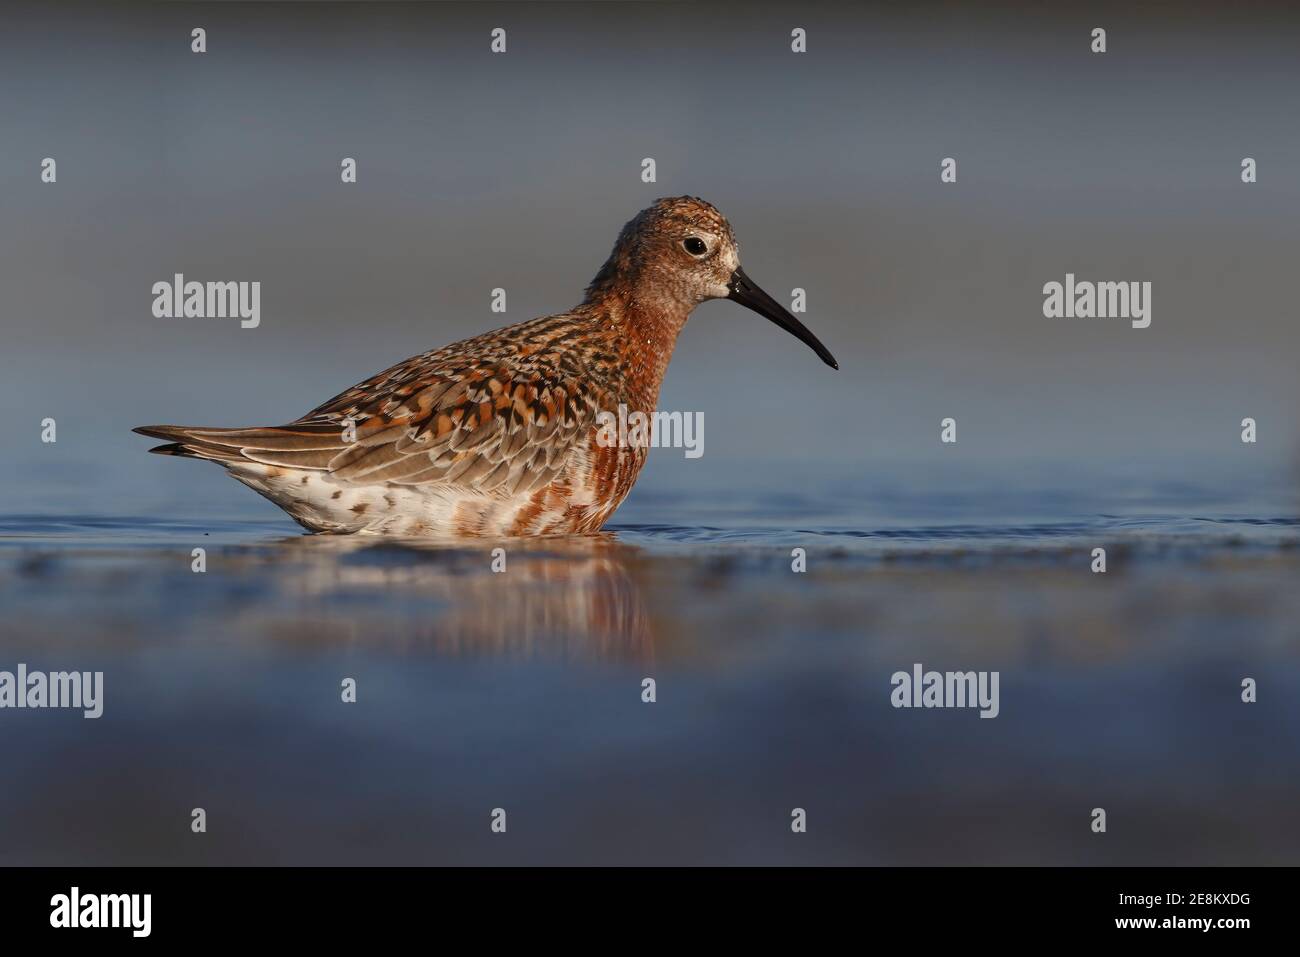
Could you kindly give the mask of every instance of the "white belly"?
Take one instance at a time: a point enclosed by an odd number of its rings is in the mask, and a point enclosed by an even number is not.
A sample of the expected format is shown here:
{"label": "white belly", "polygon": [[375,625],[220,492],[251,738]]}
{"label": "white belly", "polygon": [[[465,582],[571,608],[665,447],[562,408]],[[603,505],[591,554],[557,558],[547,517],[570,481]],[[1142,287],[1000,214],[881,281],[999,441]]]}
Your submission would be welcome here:
{"label": "white belly", "polygon": [[485,493],[445,484],[415,486],[383,485],[350,485],[334,481],[325,472],[241,463],[227,468],[232,476],[278,505],[301,525],[314,532],[342,534],[360,533],[420,537],[503,537],[513,535],[565,534],[596,530],[617,503],[605,508],[592,501],[591,495],[564,482],[563,490],[541,489],[517,497],[496,491]]}

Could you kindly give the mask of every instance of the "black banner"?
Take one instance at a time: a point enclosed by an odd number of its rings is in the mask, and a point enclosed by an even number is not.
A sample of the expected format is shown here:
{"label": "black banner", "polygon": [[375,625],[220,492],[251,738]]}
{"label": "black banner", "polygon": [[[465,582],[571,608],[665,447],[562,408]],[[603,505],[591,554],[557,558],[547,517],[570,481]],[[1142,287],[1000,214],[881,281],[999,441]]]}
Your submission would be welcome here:
{"label": "black banner", "polygon": [[1206,938],[1230,946],[1260,932],[1276,935],[1286,924],[1292,872],[1280,869],[421,869],[199,869],[54,869],[8,869],[0,911],[8,940],[75,938],[78,943],[145,940],[169,943],[235,944],[279,936],[328,945],[395,940],[434,928],[488,931],[493,942],[513,932],[540,944],[553,937],[583,936],[604,928],[625,937],[662,936],[674,928],[742,938],[803,929],[842,929],[860,939],[911,927],[920,940],[1014,941],[1100,939],[1183,943]]}

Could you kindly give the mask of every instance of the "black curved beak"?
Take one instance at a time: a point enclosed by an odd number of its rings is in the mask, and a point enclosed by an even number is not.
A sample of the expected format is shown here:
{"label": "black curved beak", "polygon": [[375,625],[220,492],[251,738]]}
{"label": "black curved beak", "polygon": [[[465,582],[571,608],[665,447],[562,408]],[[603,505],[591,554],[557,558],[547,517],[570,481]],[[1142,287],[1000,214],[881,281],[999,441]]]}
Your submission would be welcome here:
{"label": "black curved beak", "polygon": [[830,367],[838,370],[838,364],[829,351],[808,328],[758,286],[738,267],[733,273],[728,285],[729,293],[727,298],[740,304],[762,315],[806,344]]}

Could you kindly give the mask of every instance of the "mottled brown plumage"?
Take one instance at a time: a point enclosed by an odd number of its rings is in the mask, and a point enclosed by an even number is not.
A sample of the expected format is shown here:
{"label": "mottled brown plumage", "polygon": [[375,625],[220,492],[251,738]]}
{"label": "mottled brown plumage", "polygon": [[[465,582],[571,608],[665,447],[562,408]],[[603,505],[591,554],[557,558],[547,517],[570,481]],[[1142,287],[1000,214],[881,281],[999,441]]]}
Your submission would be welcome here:
{"label": "mottled brown plumage", "polygon": [[569,312],[519,323],[410,358],[350,388],[295,421],[282,426],[235,429],[169,426],[140,427],[136,431],[170,441],[152,451],[216,461],[313,531],[440,535],[512,536],[595,532],[604,524],[630,490],[649,452],[645,447],[604,447],[597,440],[597,414],[620,406],[652,414],[677,337],[694,306],[710,298],[733,298],[759,311],[813,346],[829,365],[835,361],[805,328],[743,276],[731,227],[714,207],[699,199],[683,197],[658,201],[624,226],[610,256],[588,288],[584,301]]}

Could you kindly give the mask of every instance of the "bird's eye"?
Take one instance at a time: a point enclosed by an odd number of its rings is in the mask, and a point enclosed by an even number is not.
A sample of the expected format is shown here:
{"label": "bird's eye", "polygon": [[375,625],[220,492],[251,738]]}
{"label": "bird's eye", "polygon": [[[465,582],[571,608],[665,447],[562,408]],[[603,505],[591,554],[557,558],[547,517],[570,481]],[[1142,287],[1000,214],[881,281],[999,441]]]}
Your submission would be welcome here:
{"label": "bird's eye", "polygon": [[707,251],[707,246],[705,242],[697,237],[689,237],[683,241],[683,248],[692,255],[697,256],[703,256]]}

